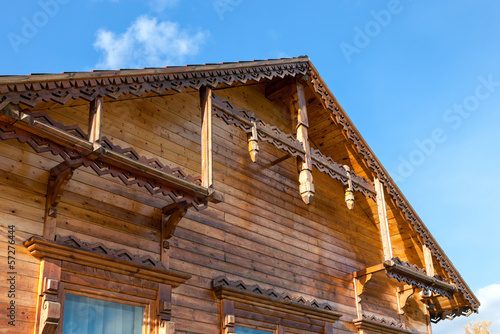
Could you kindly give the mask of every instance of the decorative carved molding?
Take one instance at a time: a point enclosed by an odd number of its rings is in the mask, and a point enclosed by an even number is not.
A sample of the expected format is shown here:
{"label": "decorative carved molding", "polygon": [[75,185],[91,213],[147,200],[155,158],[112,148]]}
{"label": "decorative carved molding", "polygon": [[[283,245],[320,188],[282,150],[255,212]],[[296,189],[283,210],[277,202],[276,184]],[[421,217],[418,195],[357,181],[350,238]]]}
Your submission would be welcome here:
{"label": "decorative carved molding", "polygon": [[81,241],[77,237],[73,236],[65,236],[55,235],[55,243],[72,248],[84,250],[92,253],[97,254],[103,255],[108,257],[120,260],[130,262],[143,266],[164,270],[164,266],[158,261],[154,259],[150,256],[140,256],[132,254],[125,250],[117,250],[111,249],[107,247],[101,242],[91,243]]}
{"label": "decorative carved molding", "polygon": [[369,167],[385,186],[388,193],[396,206],[401,209],[405,218],[410,224],[426,246],[430,249],[433,255],[455,284],[473,310],[477,312],[479,307],[479,303],[470,290],[465,284],[451,263],[442,250],[432,237],[427,229],[417,216],[406,199],[401,193],[369,147],[365,143],[343,111],[340,109],[329,90],[315,69],[311,64],[310,75],[310,83],[315,91],[318,95],[324,107],[331,113],[331,117],[335,122],[343,130],[345,137],[352,141],[357,151],[364,159]]}
{"label": "decorative carved molding", "polygon": [[33,256],[39,258],[46,258],[65,261],[79,264],[90,267],[124,274],[151,281],[171,285],[174,289],[188,280],[190,276],[178,271],[144,265],[152,261],[146,258],[130,255],[128,252],[111,250],[100,243],[92,244],[81,242],[76,242],[74,237],[68,237],[60,238],[58,242],[49,241],[38,236],[34,236],[27,240],[24,244]]}
{"label": "decorative carved molding", "polygon": [[361,319],[357,319],[352,322],[360,332],[361,330],[363,334],[385,334],[387,333],[392,334],[411,333],[415,333],[415,332],[407,330],[404,328],[403,324],[398,322],[391,319],[380,318],[373,315],[367,316],[363,315]]}
{"label": "decorative carved molding", "polygon": [[[227,124],[235,126],[243,130],[246,134],[251,134],[253,125],[256,125],[259,140],[270,143],[277,148],[284,151],[291,156],[296,156],[302,159],[305,157],[305,152],[300,141],[292,135],[284,133],[275,126],[271,126],[265,123],[260,119],[255,117],[255,112],[236,107],[229,100],[213,95],[213,113]],[[352,180],[353,190],[361,192],[364,195],[375,199],[376,196],[374,186],[363,177],[359,176],[352,171],[348,172],[344,167],[323,154],[318,150],[311,148],[312,165],[314,166],[321,172],[327,173],[331,178],[341,181],[343,185],[348,185],[348,178],[347,173],[350,173]]]}
{"label": "decorative carved molding", "polygon": [[472,308],[467,306],[468,307],[462,307],[451,310],[447,310],[439,311],[430,310],[431,322],[436,323],[437,323],[442,320],[449,319],[447,320],[452,320],[457,317],[460,316],[468,316],[475,312]]}
{"label": "decorative carved molding", "polygon": [[92,73],[85,78],[76,78],[72,74],[62,75],[60,80],[53,79],[49,82],[8,83],[0,85],[0,110],[10,103],[17,104],[24,104],[33,108],[39,103],[53,101],[63,105],[72,99],[82,99],[89,102],[98,97],[107,97],[115,99],[128,94],[139,96],[148,93],[159,95],[171,90],[179,92],[189,88],[197,90],[204,86],[214,87],[223,86],[228,86],[238,83],[257,82],[308,73],[309,63],[306,57],[306,61],[299,59],[295,62],[286,64],[275,64],[258,66],[259,61],[244,67],[239,64],[231,68],[220,69],[215,66],[213,70],[206,70],[207,65],[203,70],[195,70],[191,68],[175,67],[161,69],[137,71],[109,71]]}
{"label": "decorative carved molding", "polygon": [[257,285],[249,285],[240,280],[236,281],[232,281],[223,276],[215,278],[212,282],[212,286],[216,296],[220,299],[226,299],[238,301],[249,304],[254,305],[277,307],[281,309],[295,312],[299,312],[307,317],[317,318],[316,319],[334,322],[340,318],[342,314],[334,311],[334,309],[329,303],[320,303],[315,300],[306,300],[303,296],[293,297],[288,293],[279,293],[272,289],[264,289]]}
{"label": "decorative carved molding", "polygon": [[[12,139],[16,139],[20,142],[29,144],[37,153],[50,152],[63,158],[66,163],[73,166],[80,164],[86,167],[91,167],[99,176],[108,175],[119,179],[126,185],[137,185],[145,188],[152,194],[161,194],[170,198],[176,202],[185,201],[193,205],[196,209],[200,210],[206,207],[210,194],[197,184],[191,183],[186,180],[197,180],[180,172],[180,169],[171,169],[164,166],[157,173],[155,168],[149,165],[160,166],[154,159],[148,159],[139,157],[137,161],[137,167],[131,168],[134,172],[128,170],[127,164],[131,163],[135,160],[114,151],[102,152],[100,156],[93,156],[91,151],[81,147],[80,152],[74,147],[64,147],[48,139],[44,139],[39,136],[6,123],[0,122],[0,139],[5,140]],[[193,190],[185,188],[179,192],[176,184],[177,180],[193,186]],[[140,161],[147,161],[148,165],[141,168],[144,164]],[[121,151],[133,152],[133,149],[124,149]],[[105,141],[105,146],[110,147],[109,141]],[[150,173],[143,171],[149,167]],[[177,177],[184,175],[185,179]],[[112,147],[117,150],[117,145]],[[166,174],[167,169],[171,174]],[[192,194],[186,193],[188,190]],[[121,167],[113,166],[117,165]]]}
{"label": "decorative carved molding", "polygon": [[385,261],[384,265],[386,269],[386,273],[388,277],[397,279],[400,282],[404,282],[414,287],[425,289],[441,295],[450,299],[453,299],[453,294],[456,290],[455,285],[441,281],[427,275],[425,269],[420,268],[415,265],[412,265],[406,261],[402,261],[398,258],[393,258],[393,261]]}

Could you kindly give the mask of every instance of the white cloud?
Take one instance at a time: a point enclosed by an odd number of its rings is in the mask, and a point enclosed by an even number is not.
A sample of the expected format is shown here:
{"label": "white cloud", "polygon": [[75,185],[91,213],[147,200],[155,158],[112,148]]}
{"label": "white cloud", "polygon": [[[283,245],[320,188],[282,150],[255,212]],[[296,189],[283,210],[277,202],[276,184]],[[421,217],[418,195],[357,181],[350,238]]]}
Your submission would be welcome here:
{"label": "white cloud", "polygon": [[161,67],[169,65],[181,65],[185,58],[195,55],[199,52],[200,47],[208,35],[208,32],[200,32],[192,33],[179,27],[177,23],[169,21],[162,21],[158,22],[156,18],[151,18],[147,16],[139,16],[127,29],[124,33],[118,35],[113,32],[103,29],[98,30],[94,47],[103,54],[96,68],[101,69],[135,68],[150,67]]}
{"label": "white cloud", "polygon": [[492,284],[480,289],[475,293],[481,304],[479,311],[479,314],[474,314],[468,317],[459,317],[451,321],[447,320],[442,321],[436,325],[433,325],[433,334],[455,334],[464,333],[463,326],[470,322],[478,322],[485,321],[492,322],[490,329],[490,333],[500,333],[500,284]]}

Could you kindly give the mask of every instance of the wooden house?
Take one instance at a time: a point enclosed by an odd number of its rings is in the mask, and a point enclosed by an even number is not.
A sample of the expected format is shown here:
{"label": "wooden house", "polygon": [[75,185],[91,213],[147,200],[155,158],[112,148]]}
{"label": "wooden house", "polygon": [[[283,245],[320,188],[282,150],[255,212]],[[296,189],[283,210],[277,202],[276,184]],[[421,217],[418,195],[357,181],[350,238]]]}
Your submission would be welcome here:
{"label": "wooden house", "polygon": [[478,311],[479,302],[363,139],[307,57],[286,59],[145,69],[0,77],[0,236],[1,240],[0,333],[171,334],[235,334],[431,333],[431,323]]}

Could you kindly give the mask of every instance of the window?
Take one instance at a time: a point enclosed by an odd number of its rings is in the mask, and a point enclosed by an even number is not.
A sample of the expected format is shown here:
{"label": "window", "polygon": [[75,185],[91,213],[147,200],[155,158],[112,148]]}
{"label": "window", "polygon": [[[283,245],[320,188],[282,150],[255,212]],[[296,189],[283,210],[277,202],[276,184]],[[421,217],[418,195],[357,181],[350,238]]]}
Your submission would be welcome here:
{"label": "window", "polygon": [[272,333],[272,332],[260,330],[248,328],[236,326],[236,334],[261,334]]}
{"label": "window", "polygon": [[144,308],[140,307],[90,298],[70,294],[66,294],[65,298],[64,309],[63,334],[141,334],[143,322]]}

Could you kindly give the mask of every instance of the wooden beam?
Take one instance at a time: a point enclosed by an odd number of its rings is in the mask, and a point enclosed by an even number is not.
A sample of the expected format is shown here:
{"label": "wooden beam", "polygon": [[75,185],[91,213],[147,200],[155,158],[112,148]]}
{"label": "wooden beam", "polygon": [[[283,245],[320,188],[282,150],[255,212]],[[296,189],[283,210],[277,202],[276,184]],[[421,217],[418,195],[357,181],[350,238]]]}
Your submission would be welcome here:
{"label": "wooden beam", "polygon": [[89,114],[88,137],[89,142],[93,143],[95,148],[97,145],[96,144],[100,143],[101,137],[102,120],[103,104],[103,97],[97,97],[91,101],[90,105]]}
{"label": "wooden beam", "polygon": [[200,102],[202,118],[201,135],[201,148],[202,160],[201,164],[202,174],[202,187],[209,189],[209,188],[213,188],[213,175],[212,146],[212,89],[206,86],[205,86],[200,89]]}
{"label": "wooden beam", "polygon": [[310,204],[313,199],[315,191],[313,183],[312,170],[312,162],[310,146],[308,139],[308,129],[309,125],[308,120],[306,103],[304,89],[303,85],[297,82],[296,85],[296,92],[291,101],[291,112],[297,115],[296,135],[298,140],[302,145],[304,152],[304,156],[299,163],[299,178],[300,186],[299,186],[301,197],[306,204]]}
{"label": "wooden beam", "polygon": [[425,264],[426,272],[428,276],[434,277],[435,273],[434,274],[433,256],[431,251],[424,243],[423,248],[424,260]]}
{"label": "wooden beam", "polygon": [[381,236],[384,254],[383,261],[390,261],[393,257],[392,248],[389,229],[387,215],[385,198],[384,193],[384,187],[378,178],[375,178],[374,182],[377,196],[376,198],[380,229]]}

